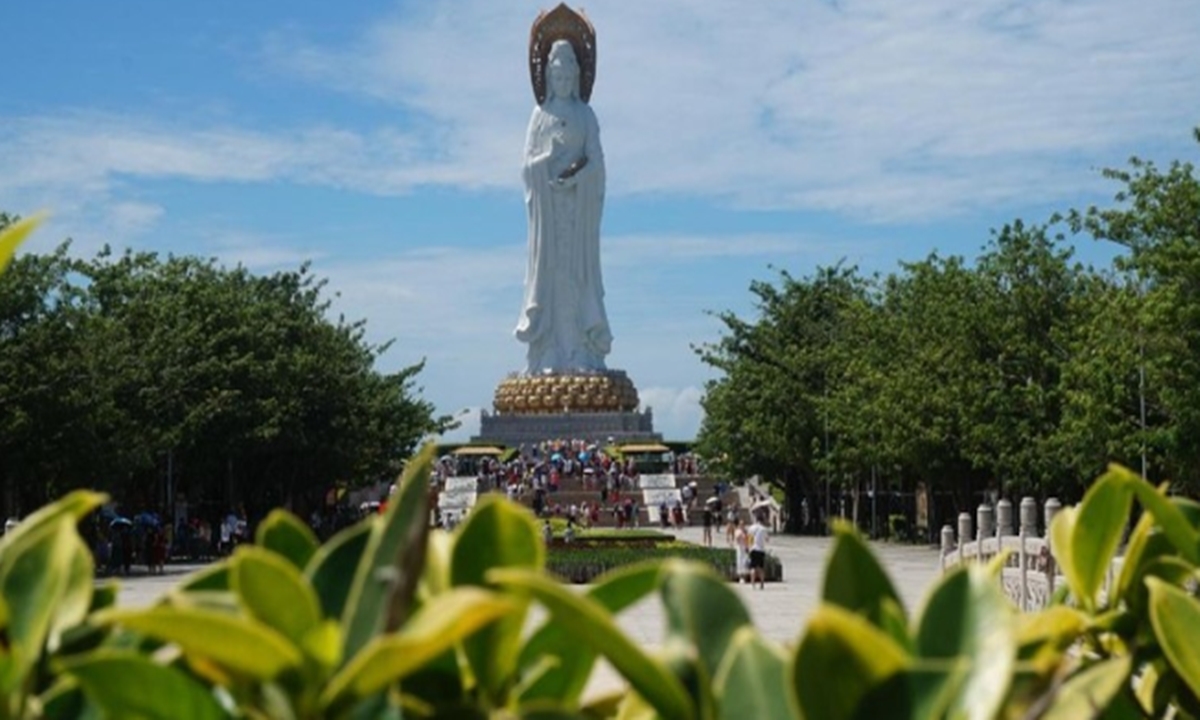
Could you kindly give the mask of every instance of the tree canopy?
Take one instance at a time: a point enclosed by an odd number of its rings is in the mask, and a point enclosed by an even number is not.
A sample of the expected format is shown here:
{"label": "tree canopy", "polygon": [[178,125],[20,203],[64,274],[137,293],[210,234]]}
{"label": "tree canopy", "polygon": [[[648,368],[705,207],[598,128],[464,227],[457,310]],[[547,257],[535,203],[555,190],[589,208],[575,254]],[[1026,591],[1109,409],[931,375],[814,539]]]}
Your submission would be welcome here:
{"label": "tree canopy", "polygon": [[168,481],[193,504],[268,506],[319,496],[336,483],[356,484],[392,478],[422,437],[446,425],[414,385],[421,363],[388,374],[376,371],[376,362],[387,347],[366,342],[363,323],[330,318],[323,284],[306,267],[259,277],[242,267],[225,268],[213,260],[105,250],[91,260],[72,259],[65,244],[50,254],[22,254],[0,278],[0,478],[8,504],[28,508],[74,487],[98,487],[139,508],[164,508]]}
{"label": "tree canopy", "polygon": [[[756,281],[750,287],[757,311],[750,319],[722,312],[723,336],[696,349],[720,374],[706,389],[699,448],[736,476],[757,474],[785,491],[795,530],[806,516],[818,527],[828,488],[857,490],[874,476],[882,489],[927,488],[944,496],[947,510],[972,510],[982,493],[1059,495],[1073,499],[1113,460],[1140,469],[1144,456],[1149,476],[1190,492],[1200,488],[1200,182],[1192,164],[1176,160],[1166,170],[1134,157],[1128,169],[1103,172],[1120,186],[1111,207],[1074,210],[1037,225],[1017,220],[993,232],[977,258],[934,254],[885,275],[865,276],[853,267],[820,268],[804,278],[782,270],[774,282]],[[1085,267],[1074,260],[1073,238],[1117,242],[1126,249],[1110,267]]]}

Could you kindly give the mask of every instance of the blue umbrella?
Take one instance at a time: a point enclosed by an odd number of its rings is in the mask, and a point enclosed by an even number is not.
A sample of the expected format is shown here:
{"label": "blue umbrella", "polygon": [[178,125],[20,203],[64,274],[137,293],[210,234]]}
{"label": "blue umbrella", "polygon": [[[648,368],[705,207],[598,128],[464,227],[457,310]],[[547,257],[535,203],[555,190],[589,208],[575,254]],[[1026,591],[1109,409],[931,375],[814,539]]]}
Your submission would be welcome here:
{"label": "blue umbrella", "polygon": [[124,517],[118,516],[111,520],[110,524],[110,528],[113,528],[121,526],[126,527],[132,526],[132,521]]}

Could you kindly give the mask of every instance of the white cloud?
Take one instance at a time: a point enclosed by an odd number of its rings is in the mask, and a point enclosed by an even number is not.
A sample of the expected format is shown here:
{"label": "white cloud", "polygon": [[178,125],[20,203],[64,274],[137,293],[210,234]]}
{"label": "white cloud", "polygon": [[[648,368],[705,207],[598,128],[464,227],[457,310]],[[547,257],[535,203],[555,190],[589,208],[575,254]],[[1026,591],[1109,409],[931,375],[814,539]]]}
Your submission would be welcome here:
{"label": "white cloud", "polygon": [[130,201],[114,203],[109,209],[110,221],[116,233],[122,236],[128,236],[132,234],[139,234],[153,227],[165,211],[160,205],[142,202]]}
{"label": "white cloud", "polygon": [[241,265],[252,271],[265,272],[295,269],[303,263],[317,261],[327,256],[327,252],[314,248],[296,248],[288,246],[288,238],[280,235],[271,235],[237,231],[233,232],[216,233],[207,241],[214,255],[227,266]]}
{"label": "white cloud", "polygon": [[[790,0],[632,3],[598,0],[587,7],[599,33],[600,68],[593,103],[601,117],[615,192],[705,194],[756,207],[819,208],[884,218],[936,216],[986,204],[1060,198],[1087,183],[1091,164],[1119,163],[1130,150],[1184,137],[1200,108],[1200,17],[1190,0],[1059,2],[851,0],[831,5]],[[531,102],[522,41],[540,0],[500,5],[482,0],[402,5],[348,48],[317,47],[296,36],[272,36],[266,53],[274,64],[320,82],[394,103],[416,113],[429,145],[418,151],[444,179],[471,177],[477,184],[511,185],[513,158]]]}
{"label": "white cloud", "polygon": [[694,386],[682,387],[650,387],[639,390],[639,396],[642,406],[651,408],[656,429],[666,440],[682,439],[689,440],[695,437],[703,418],[703,410],[700,405],[700,401],[703,396],[703,389]]}
{"label": "white cloud", "polygon": [[[1200,17],[1190,0],[1097,0],[1093,2],[985,0],[964,5],[957,0],[847,0],[833,5],[789,0],[630,3],[601,0],[588,4],[599,34],[599,73],[593,101],[604,129],[611,194],[663,194],[712,197],[743,207],[827,210],[875,219],[932,218],[997,204],[1057,200],[1098,185],[1093,168],[1122,162],[1129,153],[1188,146],[1187,130],[1200,114]],[[0,135],[0,192],[19,201],[104,202],[124,178],[172,178],[200,182],[293,182],[391,196],[429,185],[513,189],[531,97],[523,41],[542,0],[499,4],[485,0],[401,4],[346,46],[317,46],[296,29],[267,36],[263,53],[271,68],[400,108],[394,124],[371,127],[320,125],[257,128],[200,119],[174,120],[66,109],[46,117],[7,118]]]}

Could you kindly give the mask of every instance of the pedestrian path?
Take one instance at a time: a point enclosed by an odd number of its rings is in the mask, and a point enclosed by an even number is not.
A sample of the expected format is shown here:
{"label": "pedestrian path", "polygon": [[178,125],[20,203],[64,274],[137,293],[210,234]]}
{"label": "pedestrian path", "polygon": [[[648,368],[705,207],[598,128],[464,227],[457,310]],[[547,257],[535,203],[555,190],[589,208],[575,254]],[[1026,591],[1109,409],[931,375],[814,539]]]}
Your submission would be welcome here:
{"label": "pedestrian path", "polygon": [[[783,566],[784,581],[769,584],[762,590],[743,584],[734,586],[746,605],[755,624],[765,638],[783,644],[792,644],[798,639],[807,619],[818,604],[824,568],[831,544],[830,538],[777,535],[771,538],[769,551],[779,557]],[[934,547],[873,543],[872,547],[882,561],[903,600],[910,616],[918,611],[925,594],[939,573],[938,552]],[[665,621],[658,597],[650,597],[626,610],[618,618],[619,625],[631,638],[647,648],[661,646]],[[122,579],[121,605],[142,606],[150,604],[180,578],[182,573],[192,568],[168,565],[168,574],[163,576],[140,576]],[[620,679],[609,666],[599,665],[588,687],[589,694],[620,687]],[[673,531],[680,539],[699,544],[703,538],[700,527],[686,527]],[[714,544],[724,547],[725,533],[714,531]]]}

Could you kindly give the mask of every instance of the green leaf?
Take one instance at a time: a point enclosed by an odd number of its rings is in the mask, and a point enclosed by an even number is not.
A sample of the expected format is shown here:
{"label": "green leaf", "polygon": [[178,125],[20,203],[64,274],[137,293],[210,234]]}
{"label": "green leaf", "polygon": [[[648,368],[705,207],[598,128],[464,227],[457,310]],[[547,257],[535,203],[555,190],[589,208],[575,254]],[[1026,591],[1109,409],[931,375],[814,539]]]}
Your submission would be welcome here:
{"label": "green leaf", "polygon": [[374,516],[339,532],[319,549],[305,568],[305,574],[317,593],[325,617],[340,618],[343,614],[350,589],[373,528],[378,521],[378,516]]}
{"label": "green leaf", "polygon": [[730,640],[737,631],[752,624],[751,618],[740,598],[723,579],[718,578],[708,567],[695,563],[674,560],[664,562],[660,578],[660,591],[666,615],[668,637],[674,637],[695,647],[707,677],[714,677],[725,656]]}
{"label": "green leaf", "polygon": [[289,512],[281,509],[275,509],[259,524],[256,534],[256,544],[280,555],[287,559],[299,569],[303,571],[319,547],[319,542],[309,527]]}
{"label": "green leaf", "polygon": [[1127,655],[1096,663],[1078,672],[1067,680],[1057,691],[1049,707],[1040,716],[1041,720],[1073,720],[1099,717],[1104,708],[1108,708],[1118,693],[1129,683],[1132,661]]}
{"label": "green leaf", "polygon": [[1095,609],[1097,600],[1097,595],[1103,584],[1127,523],[1132,503],[1132,496],[1129,490],[1130,479],[1115,468],[1111,469],[1092,484],[1077,508],[1074,527],[1070,537],[1071,573],[1067,578],[1073,592],[1085,608]]}
{"label": "green leaf", "polygon": [[854,717],[860,704],[867,695],[910,665],[911,660],[902,648],[890,637],[861,616],[834,605],[822,603],[811,617],[792,660],[791,679],[801,716],[813,720],[848,720]]}
{"label": "green leaf", "polygon": [[886,716],[890,718],[904,718],[915,720],[947,717],[949,707],[953,701],[969,666],[969,661],[947,661],[918,659],[914,665],[894,674],[882,683],[873,688],[859,705],[854,720],[873,720],[881,715],[881,708],[886,708]]}
{"label": "green leaf", "polygon": [[57,601],[48,637],[48,649],[52,652],[57,651],[61,644],[64,633],[80,624],[91,609],[93,592],[95,585],[95,569],[92,553],[77,533],[72,533],[69,565],[65,588]]}
{"label": "green leaf", "polygon": [[488,573],[489,578],[499,585],[527,590],[551,613],[560,628],[605,657],[636,691],[664,717],[684,719],[695,717],[695,711],[682,685],[663,663],[651,657],[621,631],[603,608],[590,599],[575,594],[557,582],[529,570],[496,569]]}
{"label": "green leaf", "polygon": [[968,718],[992,719],[1002,705],[1010,684],[1016,657],[1016,619],[1011,604],[1000,588],[997,580],[977,566],[956,569],[937,583],[923,611],[917,634],[917,649],[921,657],[954,660],[964,658],[970,665],[951,710],[952,714]]}
{"label": "green leaf", "polygon": [[101,712],[96,705],[88,700],[81,689],[78,681],[68,675],[61,674],[50,687],[37,697],[45,720],[102,720]]}
{"label": "green leaf", "polygon": [[332,679],[322,694],[322,706],[327,708],[337,706],[378,692],[407,676],[484,626],[518,609],[514,602],[495,593],[473,588],[460,588],[438,596],[414,615],[400,632],[375,638]]}
{"label": "green leaf", "polygon": [[138,718],[144,720],[222,720],[229,717],[209,690],[177,669],[156,664],[148,658],[134,652],[117,650],[101,650],[62,664],[63,670],[78,679],[86,695],[111,718]]}
{"label": "green leaf", "polygon": [[[74,550],[78,541],[73,518],[61,517],[55,523],[41,522],[35,531],[23,534],[18,542],[11,544],[0,568],[0,594],[7,605],[8,620],[6,630],[12,664],[0,678],[19,683],[28,671],[40,658],[55,617],[56,608],[69,586]],[[0,687],[0,695],[11,688]]]}
{"label": "green leaf", "polygon": [[286,670],[299,666],[303,660],[299,650],[284,636],[255,620],[201,607],[183,606],[160,606],[142,610],[107,610],[92,617],[97,624],[122,626],[132,631],[177,645],[187,654],[207,659],[238,673],[261,680],[270,680]]}
{"label": "green leaf", "polygon": [[894,612],[885,609],[888,600],[901,610],[900,617],[904,617],[903,603],[890,579],[876,558],[851,525],[842,521],[834,524],[835,537],[833,547],[826,565],[822,596],[824,601],[862,615],[878,627],[885,628],[885,624],[893,626]]}
{"label": "green leaf", "polygon": [[1182,589],[1157,578],[1152,577],[1145,579],[1150,595],[1150,617],[1155,636],[1172,667],[1194,695],[1200,697],[1200,603]]}
{"label": "green leaf", "polygon": [[[551,618],[542,624],[522,647],[518,663],[523,673],[530,672],[537,663],[552,661],[553,665],[542,672],[520,692],[520,703],[525,704],[538,699],[556,700],[568,705],[578,702],[588,681],[595,663],[596,653],[588,645],[581,646],[571,635],[561,632]],[[611,614],[616,614],[643,598],[658,586],[661,563],[652,562],[622,567],[601,577],[586,593],[587,597],[598,604]]]}
{"label": "green leaf", "polygon": [[239,548],[231,563],[231,573],[233,588],[247,611],[255,618],[278,631],[300,646],[307,634],[319,624],[322,618],[318,598],[295,565],[283,556],[271,551],[253,546],[244,546]]}
{"label": "green leaf", "polygon": [[[508,568],[539,570],[543,567],[545,549],[532,516],[526,509],[495,496],[481,500],[459,528],[452,553],[450,575],[452,586],[489,586],[488,572],[495,569]],[[494,703],[500,705],[505,703],[505,689],[515,675],[525,614],[524,609],[484,629],[464,644],[464,650],[472,671]]]}
{"label": "green leaf", "polygon": [[74,524],[107,501],[108,495],[84,490],[76,490],[50,504],[44,506],[25,518],[12,530],[0,536],[0,566],[4,563],[4,559],[10,550],[26,538],[40,532],[46,527],[67,518]]}
{"label": "green leaf", "polygon": [[1123,478],[1145,510],[1154,516],[1155,521],[1183,557],[1194,565],[1200,565],[1200,532],[1189,520],[1186,511],[1166,496],[1164,490],[1156,488],[1127,469],[1115,465],[1110,467],[1110,473],[1114,473]]}
{"label": "green leaf", "polygon": [[1143,512],[1129,537],[1124,554],[1124,562],[1116,581],[1115,590],[1117,595],[1128,600],[1129,591],[1142,584],[1135,580],[1140,566],[1144,561],[1144,557],[1154,528],[1154,516],[1148,512]]}
{"label": "green leaf", "polygon": [[20,244],[26,240],[31,233],[44,218],[40,214],[20,220],[0,231],[0,275],[7,268]]}
{"label": "green leaf", "polygon": [[433,443],[428,443],[406,465],[403,476],[382,520],[373,531],[356,570],[342,618],[345,635],[344,657],[347,662],[372,638],[385,630],[397,628],[407,615],[423,569],[429,527],[428,482],[437,448]]}
{"label": "green leaf", "polygon": [[719,719],[724,720],[744,720],[748,718],[792,718],[796,711],[791,689],[787,681],[787,658],[777,646],[764,641],[752,627],[743,627],[735,632],[729,643],[722,665],[715,675],[714,687],[719,694]]}
{"label": "green leaf", "polygon": [[228,591],[232,589],[230,562],[226,560],[209,565],[186,576],[176,585],[172,592],[213,592]]}
{"label": "green leaf", "polygon": [[1075,565],[1072,540],[1077,523],[1078,507],[1064,507],[1055,516],[1050,525],[1049,534],[1054,560],[1068,581],[1067,585],[1071,592],[1078,594],[1080,585]]}

